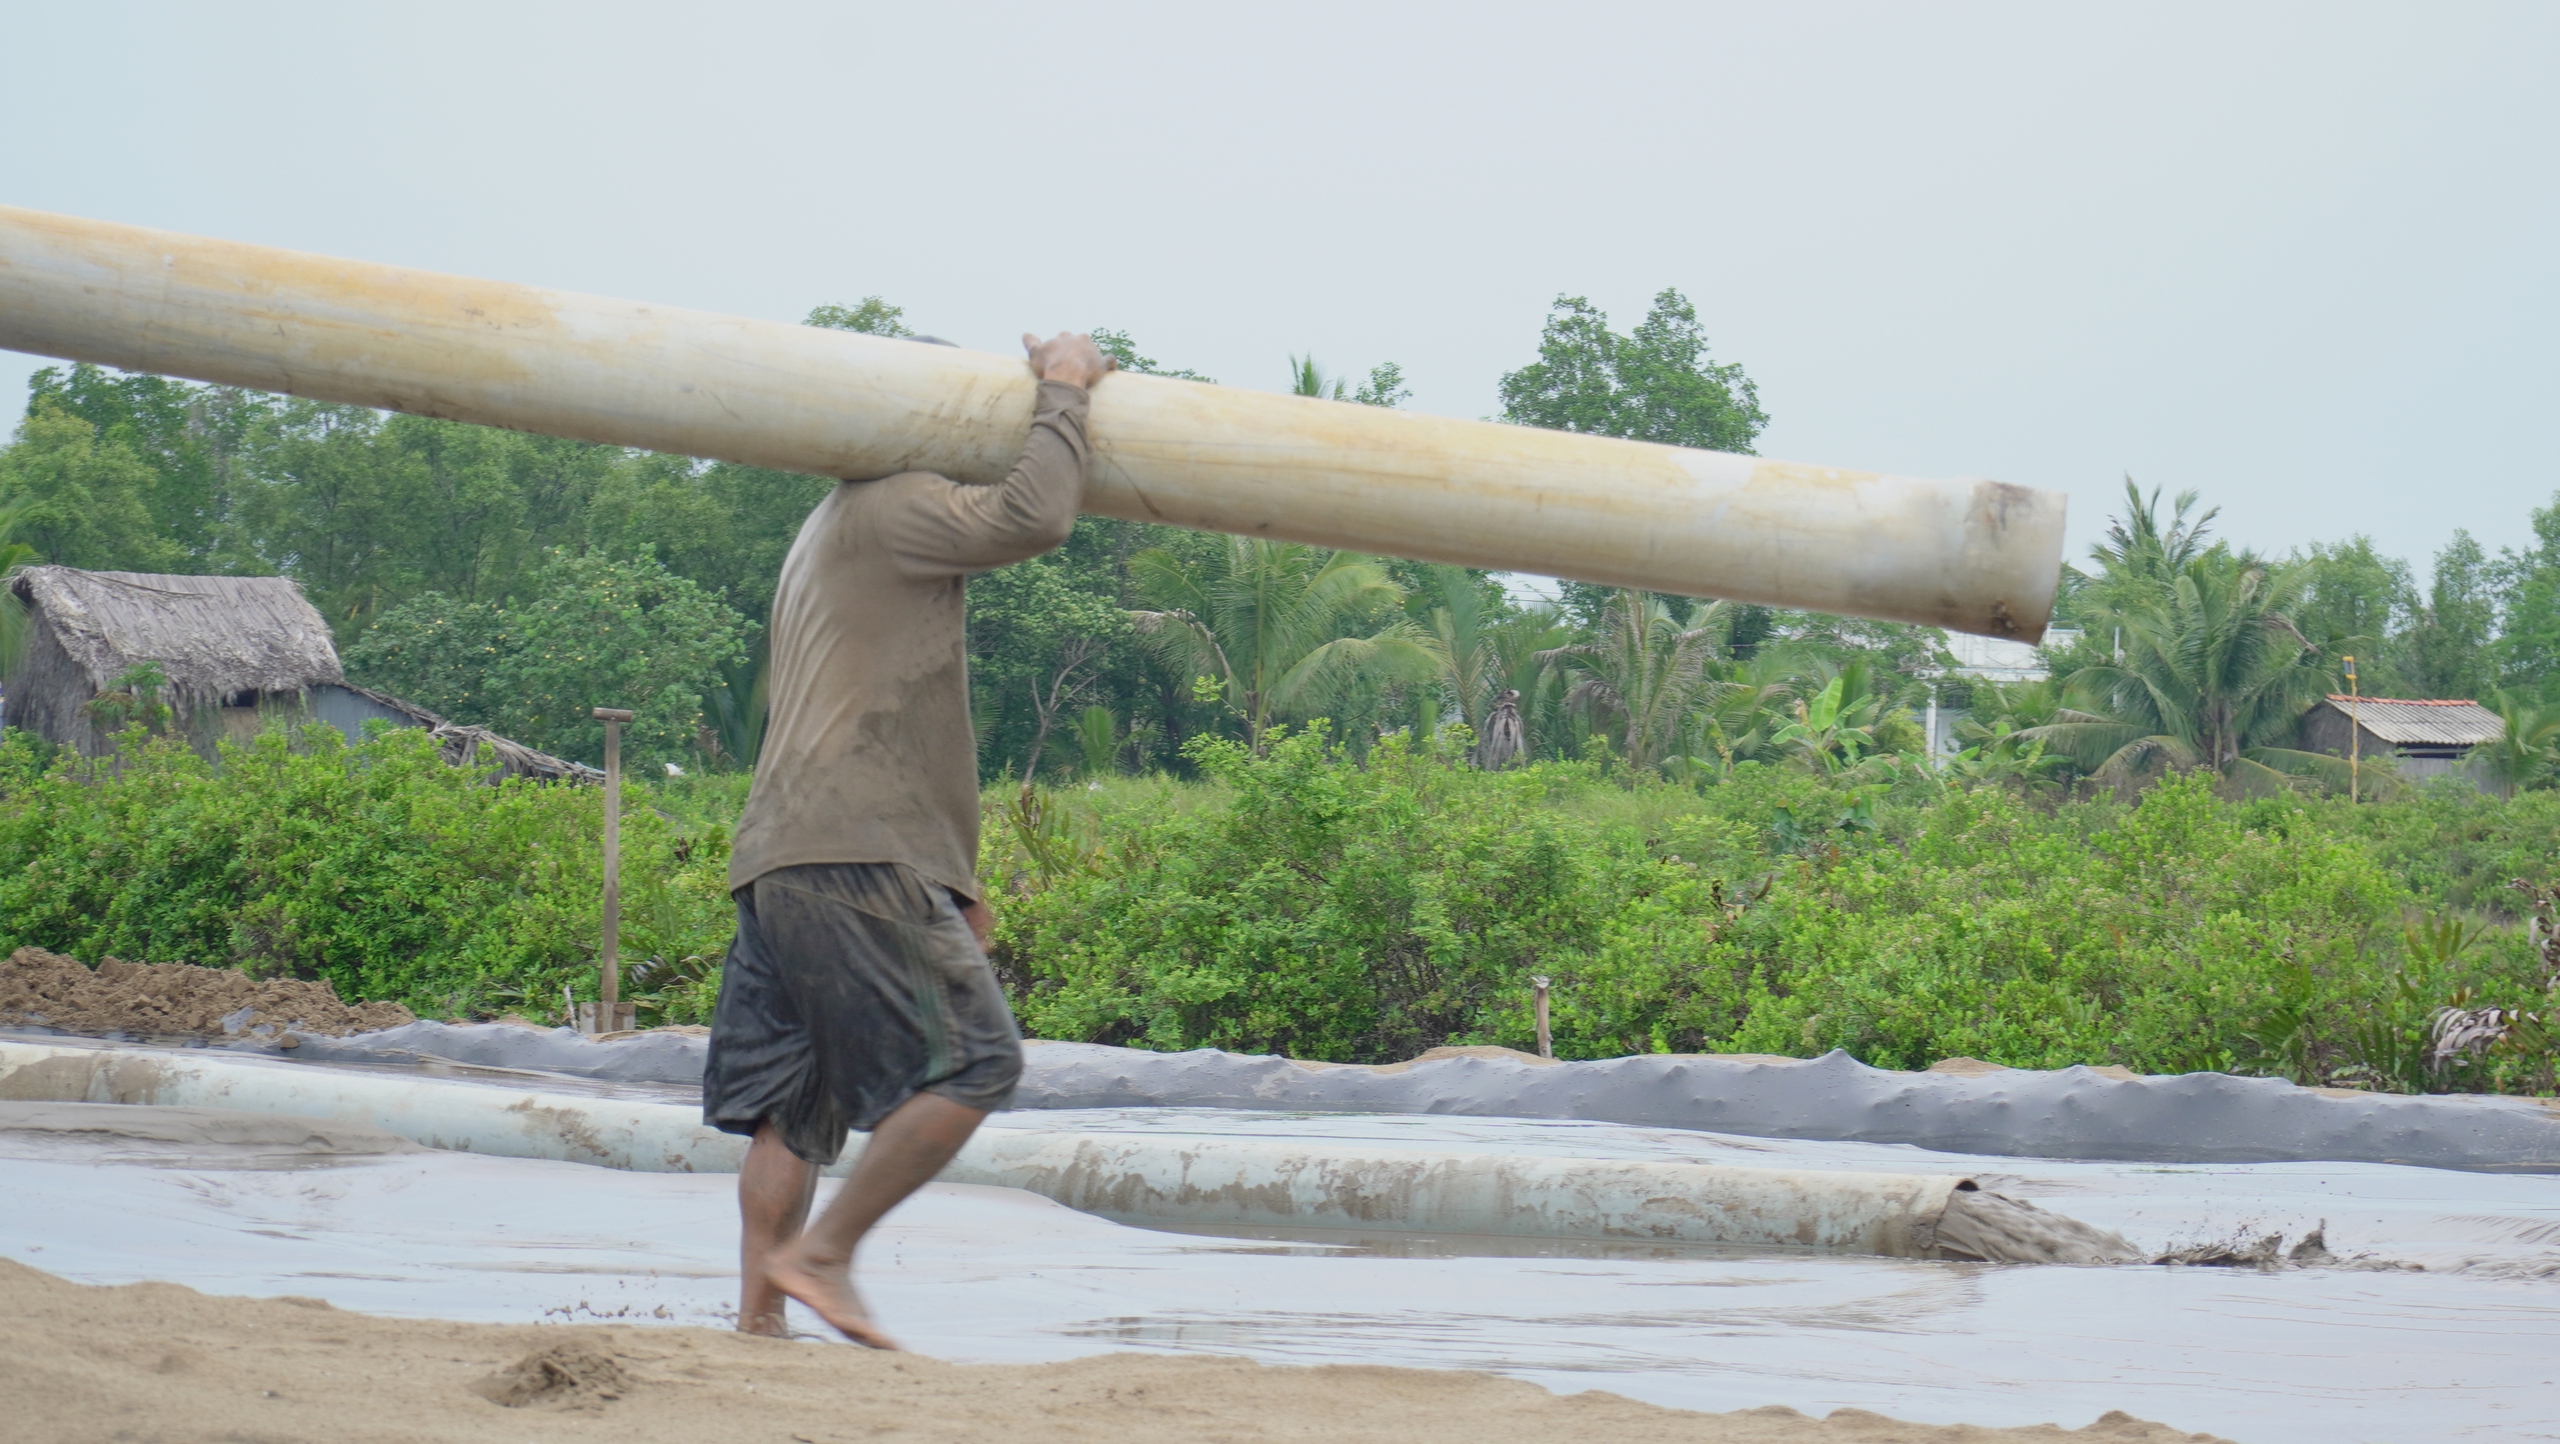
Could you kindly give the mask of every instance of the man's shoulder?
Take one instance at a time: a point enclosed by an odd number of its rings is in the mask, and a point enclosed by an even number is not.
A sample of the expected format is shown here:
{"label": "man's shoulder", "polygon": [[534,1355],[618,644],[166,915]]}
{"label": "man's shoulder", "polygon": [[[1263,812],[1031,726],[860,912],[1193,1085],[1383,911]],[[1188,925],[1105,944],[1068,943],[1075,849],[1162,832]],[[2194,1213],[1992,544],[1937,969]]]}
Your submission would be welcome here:
{"label": "man's shoulder", "polygon": [[927,503],[955,485],[949,479],[931,471],[916,470],[865,480],[839,482],[811,513],[812,522],[822,525],[858,524],[858,518],[901,507]]}
{"label": "man's shoulder", "polygon": [[906,504],[931,498],[947,492],[958,484],[942,474],[927,470],[910,470],[870,480],[841,482],[828,499],[841,508],[859,510]]}
{"label": "man's shoulder", "polygon": [[784,569],[794,570],[794,564],[832,566],[852,561],[885,543],[884,526],[893,527],[895,514],[929,508],[954,485],[946,478],[931,471],[910,471],[870,480],[840,482],[808,513]]}

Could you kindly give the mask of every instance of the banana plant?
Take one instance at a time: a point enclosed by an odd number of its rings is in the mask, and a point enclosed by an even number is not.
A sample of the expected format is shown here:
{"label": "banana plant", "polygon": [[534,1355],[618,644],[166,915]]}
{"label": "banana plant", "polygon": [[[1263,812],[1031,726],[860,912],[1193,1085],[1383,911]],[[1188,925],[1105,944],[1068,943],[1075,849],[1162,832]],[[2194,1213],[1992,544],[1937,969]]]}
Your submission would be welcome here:
{"label": "banana plant", "polygon": [[1866,763],[1892,767],[1890,753],[1869,757],[1877,749],[1872,730],[1883,701],[1871,694],[1844,702],[1849,677],[1845,674],[1832,676],[1817,693],[1796,703],[1794,719],[1778,729],[1770,741],[1800,765],[1831,779],[1858,772]]}

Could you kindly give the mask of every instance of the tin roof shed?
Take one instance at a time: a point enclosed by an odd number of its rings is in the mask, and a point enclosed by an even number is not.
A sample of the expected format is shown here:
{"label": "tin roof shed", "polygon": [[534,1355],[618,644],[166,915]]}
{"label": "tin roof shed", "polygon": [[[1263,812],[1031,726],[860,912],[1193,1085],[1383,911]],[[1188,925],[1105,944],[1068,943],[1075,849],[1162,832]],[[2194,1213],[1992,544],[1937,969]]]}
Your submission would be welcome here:
{"label": "tin roof shed", "polygon": [[2326,699],[2341,714],[2350,715],[2367,735],[2396,747],[2427,749],[2465,749],[2500,739],[2504,725],[2496,713],[2472,700],[2423,700],[2355,697],[2333,694]]}

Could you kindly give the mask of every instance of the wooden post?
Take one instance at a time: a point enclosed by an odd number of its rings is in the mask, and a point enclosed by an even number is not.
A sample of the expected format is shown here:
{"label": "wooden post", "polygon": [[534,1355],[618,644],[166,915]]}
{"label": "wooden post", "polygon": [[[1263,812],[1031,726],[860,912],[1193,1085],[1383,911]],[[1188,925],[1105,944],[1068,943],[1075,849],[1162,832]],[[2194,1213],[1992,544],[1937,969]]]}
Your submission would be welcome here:
{"label": "wooden post", "polygon": [[2350,704],[2348,708],[2350,719],[2351,805],[2360,801],[2360,723],[2358,704],[2360,700],[2355,658],[2351,655],[2343,657],[2346,676],[2350,684]]}
{"label": "wooden post", "polygon": [[1550,1023],[1550,978],[1543,976],[1532,977],[1538,1050],[1541,1058],[1552,1058]]}
{"label": "wooden post", "polygon": [[621,772],[619,750],[620,725],[635,718],[631,710],[597,707],[592,714],[605,723],[605,769],[603,839],[604,866],[600,960],[600,1001],[585,1032],[594,1033],[628,1030],[636,1021],[636,1005],[623,1005],[619,999],[618,941],[619,923],[619,828]]}

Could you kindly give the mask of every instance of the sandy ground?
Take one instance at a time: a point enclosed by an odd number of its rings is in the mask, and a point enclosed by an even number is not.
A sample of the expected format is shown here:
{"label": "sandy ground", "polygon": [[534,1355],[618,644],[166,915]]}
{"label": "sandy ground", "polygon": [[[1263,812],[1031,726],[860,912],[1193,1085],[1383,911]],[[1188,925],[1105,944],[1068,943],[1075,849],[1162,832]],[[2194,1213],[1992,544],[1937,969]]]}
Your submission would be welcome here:
{"label": "sandy ground", "polygon": [[1713,1415],[1665,1409],[1598,1392],[1566,1396],[1486,1374],[1364,1367],[1277,1368],[1236,1360],[1120,1354],[1044,1366],[976,1366],[690,1329],[583,1326],[508,1327],[370,1317],[311,1300],[218,1298],[166,1283],[88,1288],[0,1259],[0,1389],[12,1438],[148,1444],[185,1439],[362,1444],[366,1441],[613,1440],[615,1444],[1056,1439],[1155,1441],[1365,1440],[1609,1444],[2005,1444],[2074,1439],[2107,1444],[2199,1444],[2211,1440],[2111,1413],[2084,1430],[1917,1426],[1847,1409],[1819,1421],[1782,1408]]}

